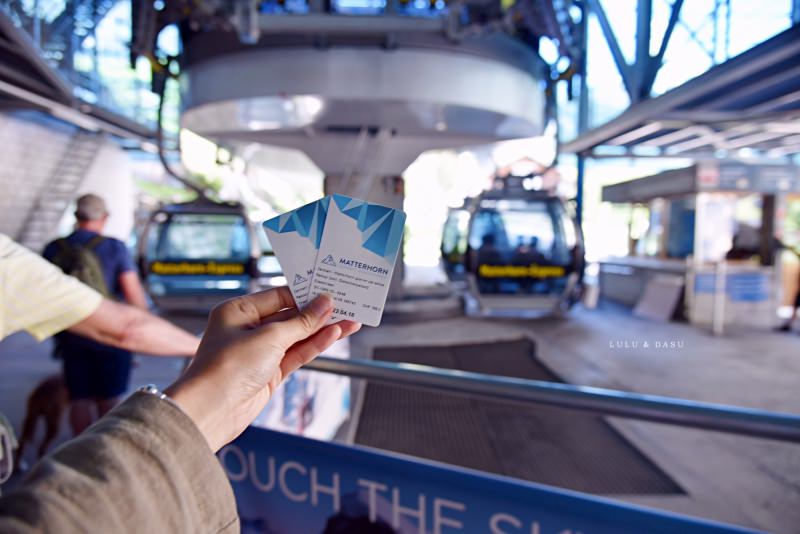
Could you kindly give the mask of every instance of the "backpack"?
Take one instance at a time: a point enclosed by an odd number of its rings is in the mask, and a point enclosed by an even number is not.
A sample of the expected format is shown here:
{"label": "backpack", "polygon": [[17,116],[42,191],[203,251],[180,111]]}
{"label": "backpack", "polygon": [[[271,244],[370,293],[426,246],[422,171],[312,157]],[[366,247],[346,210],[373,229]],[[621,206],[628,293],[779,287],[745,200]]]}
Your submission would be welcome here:
{"label": "backpack", "polygon": [[102,236],[96,236],[84,245],[71,243],[65,237],[54,241],[59,249],[51,261],[65,273],[76,278],[100,293],[105,297],[109,297],[110,293],[105,280],[103,268],[99,258],[93,250],[106,239]]}

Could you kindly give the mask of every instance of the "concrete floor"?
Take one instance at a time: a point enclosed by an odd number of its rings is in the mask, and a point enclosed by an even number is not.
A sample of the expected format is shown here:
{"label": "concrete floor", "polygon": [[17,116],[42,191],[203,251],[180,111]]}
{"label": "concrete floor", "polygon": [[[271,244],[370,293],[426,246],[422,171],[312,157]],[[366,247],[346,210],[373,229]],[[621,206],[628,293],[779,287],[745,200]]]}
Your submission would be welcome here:
{"label": "concrete floor", "polygon": [[[377,329],[366,328],[352,340],[353,357],[369,357],[374,347],[475,343],[531,337],[538,342],[538,357],[565,381],[572,383],[760,408],[800,414],[800,336],[760,331],[738,331],[719,338],[684,324],[661,324],[641,320],[612,307],[593,311],[576,310],[565,320],[509,321],[457,318],[406,324],[385,324]],[[684,496],[653,497],[629,496],[627,501],[781,533],[800,532],[800,446],[692,429],[614,419],[615,427],[674,479],[688,494]],[[42,377],[58,370],[58,363],[49,357],[49,343],[37,344],[27,335],[17,335],[0,342],[0,408],[19,429],[27,394]],[[132,387],[147,383],[168,384],[179,372],[183,361],[169,358],[141,358],[131,382]],[[672,348],[655,348],[656,341],[683,344]],[[625,348],[625,343],[639,342],[639,348]],[[67,438],[65,427],[61,439]]]}

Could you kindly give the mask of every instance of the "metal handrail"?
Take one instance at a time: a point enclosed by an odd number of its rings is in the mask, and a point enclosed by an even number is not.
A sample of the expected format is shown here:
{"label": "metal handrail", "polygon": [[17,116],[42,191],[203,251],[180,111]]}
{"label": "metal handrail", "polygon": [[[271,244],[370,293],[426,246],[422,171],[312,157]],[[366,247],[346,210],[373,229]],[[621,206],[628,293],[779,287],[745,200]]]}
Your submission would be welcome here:
{"label": "metal handrail", "polygon": [[618,391],[608,389],[492,375],[439,368],[416,364],[385,362],[369,360],[344,360],[321,356],[304,367],[308,369],[397,385],[474,395],[494,399],[500,399],[552,406],[608,415],[785,441],[800,443],[800,415],[658,396]]}

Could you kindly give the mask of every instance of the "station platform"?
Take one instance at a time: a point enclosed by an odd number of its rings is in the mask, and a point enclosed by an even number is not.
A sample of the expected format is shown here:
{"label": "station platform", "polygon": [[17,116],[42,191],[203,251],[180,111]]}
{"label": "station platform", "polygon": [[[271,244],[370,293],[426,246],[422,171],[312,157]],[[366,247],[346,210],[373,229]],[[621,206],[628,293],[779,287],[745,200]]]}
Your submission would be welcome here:
{"label": "station platform", "polygon": [[[575,309],[564,319],[519,321],[454,318],[410,324],[383,324],[380,329],[364,329],[352,342],[352,357],[371,358],[375,354],[390,355],[388,348],[479,345],[501,348],[524,338],[536,342],[536,357],[554,376],[567,383],[795,413],[800,411],[796,377],[800,376],[800,335],[758,330],[733,331],[720,338],[690,325],[678,323],[658,323],[636,318],[621,307],[605,304],[596,310]],[[791,444],[610,417],[605,418],[614,429],[679,487],[680,491],[630,495],[614,493],[613,497],[624,501],[776,532],[795,533],[800,519],[800,447]],[[485,370],[493,369],[496,374],[505,374],[502,361],[487,350]],[[576,412],[541,409],[561,414],[564,424],[568,424]]]}
{"label": "station platform", "polygon": [[[471,361],[480,371],[501,374],[518,373],[524,347],[535,347],[535,365],[527,367],[534,378],[788,412],[800,413],[797,379],[800,374],[800,335],[757,331],[733,331],[720,338],[685,324],[651,322],[635,318],[622,309],[605,305],[596,310],[575,309],[567,318],[530,321],[491,320],[460,317],[399,323],[387,322],[377,329],[365,328],[351,340],[351,357],[396,360],[415,358],[445,366],[451,361]],[[538,412],[530,420],[537,429],[524,429],[531,407],[520,406],[517,414],[506,405],[498,412],[479,407],[480,417],[489,417],[499,429],[523,429],[478,445],[484,448],[484,458],[506,460],[507,472],[513,476],[586,491],[635,503],[779,533],[795,532],[800,520],[800,447],[790,444],[616,418],[601,418],[564,410],[540,409],[552,413],[548,419]],[[27,395],[41,378],[58,370],[58,363],[50,357],[49,342],[38,344],[26,335],[15,335],[0,343],[0,407],[19,431]],[[568,470],[551,469],[546,473],[514,464],[531,460],[520,448],[526,446],[525,439],[566,438],[580,441],[582,433],[573,429],[565,433],[558,429],[558,424],[596,428],[586,435],[604,434],[605,443],[593,451],[594,442],[573,444],[575,448],[589,449],[583,459]],[[149,383],[165,386],[179,374],[183,360],[141,357],[132,377],[131,386]],[[366,394],[356,406],[348,439],[359,444],[387,446],[366,422],[380,413],[367,411],[368,388],[360,388]],[[631,457],[656,486],[632,485],[628,479],[600,481],[615,476],[615,461],[630,462]],[[416,437],[436,439],[437,428],[423,426],[437,423],[429,414],[420,416]],[[449,404],[469,415],[472,400],[450,396]],[[624,458],[604,454],[601,448],[615,440]],[[375,408],[397,399],[373,394],[369,405]],[[606,460],[606,465],[593,466],[596,477],[586,477],[592,456]],[[434,442],[426,456],[434,456],[439,444]],[[440,461],[458,463],[458,459],[438,457]],[[560,454],[559,445],[550,445],[552,453]],[[68,437],[65,423],[59,441]],[[460,421],[445,421],[457,430]],[[485,447],[510,447],[486,452]],[[512,359],[497,356],[517,352]],[[398,400],[408,407],[408,396]],[[399,449],[397,441],[386,448]]]}

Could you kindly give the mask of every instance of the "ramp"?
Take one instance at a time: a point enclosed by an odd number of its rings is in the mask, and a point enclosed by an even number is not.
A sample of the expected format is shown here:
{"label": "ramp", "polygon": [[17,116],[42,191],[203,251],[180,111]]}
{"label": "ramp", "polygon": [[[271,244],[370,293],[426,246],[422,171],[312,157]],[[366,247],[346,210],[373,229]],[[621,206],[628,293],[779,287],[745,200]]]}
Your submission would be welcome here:
{"label": "ramp", "polygon": [[[599,416],[552,408],[497,401],[371,383],[366,386],[363,407],[355,437],[355,443],[489,472],[595,494],[682,494],[678,485]],[[459,370],[558,382],[562,381],[536,358],[534,345],[528,339],[499,343],[442,347],[380,348],[375,350],[374,358],[381,361],[406,362]]]}

